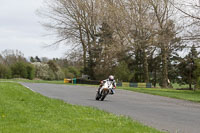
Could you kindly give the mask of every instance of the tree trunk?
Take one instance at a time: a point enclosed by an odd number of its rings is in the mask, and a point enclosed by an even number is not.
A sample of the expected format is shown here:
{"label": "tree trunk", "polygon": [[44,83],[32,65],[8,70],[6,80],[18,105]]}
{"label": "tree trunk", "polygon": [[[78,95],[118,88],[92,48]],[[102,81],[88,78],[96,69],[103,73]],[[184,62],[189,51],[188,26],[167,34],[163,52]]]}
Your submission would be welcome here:
{"label": "tree trunk", "polygon": [[88,30],[87,32],[87,38],[88,48],[89,62],[88,67],[89,71],[88,72],[91,79],[94,79],[94,75],[93,66],[93,60],[92,49],[91,42],[90,38],[91,40],[90,35]]}
{"label": "tree trunk", "polygon": [[192,90],[192,71],[191,73],[192,67],[190,67],[189,80],[189,89]]}
{"label": "tree trunk", "polygon": [[147,55],[145,49],[143,49],[143,59],[144,59],[143,63],[144,75],[144,79],[145,83],[149,83],[149,73],[148,66]]}
{"label": "tree trunk", "polygon": [[166,48],[162,48],[161,50],[162,56],[162,88],[168,88],[168,64],[167,61],[168,63],[167,56],[167,52]]}
{"label": "tree trunk", "polygon": [[89,74],[92,80],[93,78],[94,80],[94,76],[93,65],[93,57],[91,48],[91,44],[89,44]]}
{"label": "tree trunk", "polygon": [[87,49],[86,51],[86,46],[83,45],[83,62],[84,66],[83,71],[84,69],[84,74],[88,73],[87,72],[87,60],[86,55]]}
{"label": "tree trunk", "polygon": [[140,82],[144,82],[142,81],[143,79],[143,74],[142,70],[143,72],[142,67],[142,50],[140,48],[139,53],[139,60],[138,58],[139,64],[139,78]]}
{"label": "tree trunk", "polygon": [[[155,68],[154,71],[155,69],[154,76],[154,81],[153,85],[156,89],[157,79],[157,68],[155,66]],[[157,64],[156,65],[157,67]]]}
{"label": "tree trunk", "polygon": [[189,83],[189,89],[192,90],[192,85],[193,84]]}
{"label": "tree trunk", "polygon": [[82,30],[81,25],[79,25],[79,31],[80,37],[80,41],[82,45],[83,49],[83,58],[84,70],[84,74],[86,74],[86,73],[87,69],[86,71],[87,66],[86,57],[86,53],[87,51],[85,43],[83,39]]}

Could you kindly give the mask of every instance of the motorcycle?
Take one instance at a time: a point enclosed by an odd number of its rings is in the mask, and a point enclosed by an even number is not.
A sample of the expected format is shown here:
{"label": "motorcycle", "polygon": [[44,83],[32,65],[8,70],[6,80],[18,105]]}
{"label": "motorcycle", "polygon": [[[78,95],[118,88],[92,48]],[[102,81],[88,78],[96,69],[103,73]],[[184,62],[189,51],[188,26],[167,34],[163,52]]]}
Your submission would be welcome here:
{"label": "motorcycle", "polygon": [[97,91],[96,98],[96,100],[101,100],[102,102],[105,98],[110,92],[113,87],[113,86],[112,82],[108,81],[107,81],[104,83],[103,84],[99,91]]}

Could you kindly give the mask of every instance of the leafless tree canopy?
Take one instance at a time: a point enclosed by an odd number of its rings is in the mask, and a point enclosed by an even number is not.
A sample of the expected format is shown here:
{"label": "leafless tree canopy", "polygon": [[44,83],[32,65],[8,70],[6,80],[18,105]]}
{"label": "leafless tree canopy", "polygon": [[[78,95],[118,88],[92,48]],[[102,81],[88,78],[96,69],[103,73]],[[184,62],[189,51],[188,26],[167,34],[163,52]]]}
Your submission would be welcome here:
{"label": "leafless tree canopy", "polygon": [[[194,0],[190,1],[182,1],[182,3],[171,0],[83,0],[48,0],[46,4],[46,8],[40,10],[41,14],[48,20],[44,25],[46,28],[51,30],[57,36],[58,41],[53,44],[57,44],[63,42],[71,41],[81,54],[84,67],[84,72],[93,77],[96,77],[103,74],[102,69],[107,70],[107,74],[112,73],[112,68],[118,64],[122,58],[121,56],[124,53],[133,57],[136,57],[138,52],[143,55],[143,66],[145,82],[149,82],[148,59],[150,55],[160,54],[161,57],[162,73],[163,80],[162,85],[167,88],[168,76],[168,66],[169,56],[173,51],[181,49],[185,47],[185,44],[181,40],[186,37],[181,37],[184,28],[177,21],[177,13],[182,13],[182,17],[184,16],[190,18],[192,23],[188,25],[196,25],[194,31],[199,28],[199,22],[200,18],[199,13],[199,9],[200,3]],[[187,39],[198,40],[199,33],[195,32],[195,34],[191,34]]]}
{"label": "leafless tree canopy", "polygon": [[[198,0],[189,0],[191,1],[183,0],[181,1],[175,0],[175,2],[171,3],[176,10],[177,10],[181,17],[182,23],[183,26],[185,30],[184,31],[183,40],[195,42],[197,44],[198,41],[199,43],[200,37],[199,29],[200,25],[200,1]],[[198,47],[199,47],[199,45],[195,46]]]}

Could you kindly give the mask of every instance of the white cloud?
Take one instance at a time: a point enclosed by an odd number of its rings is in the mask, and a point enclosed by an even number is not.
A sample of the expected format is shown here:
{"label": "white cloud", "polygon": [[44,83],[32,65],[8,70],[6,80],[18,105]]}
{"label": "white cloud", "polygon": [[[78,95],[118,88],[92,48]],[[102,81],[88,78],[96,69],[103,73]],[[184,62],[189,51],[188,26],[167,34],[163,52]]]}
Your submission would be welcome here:
{"label": "white cloud", "polygon": [[59,48],[55,50],[54,48],[52,49],[46,48],[48,49],[44,49],[45,44],[51,44],[55,40],[49,37],[44,37],[44,35],[48,33],[44,30],[44,29],[39,23],[40,19],[36,14],[36,10],[42,6],[43,2],[43,0],[1,0],[0,9],[0,52],[6,49],[17,49],[24,53],[26,58],[27,57],[31,56],[35,56],[37,55],[41,57],[44,56],[51,58],[56,57],[62,57],[67,48],[66,46],[62,46]]}

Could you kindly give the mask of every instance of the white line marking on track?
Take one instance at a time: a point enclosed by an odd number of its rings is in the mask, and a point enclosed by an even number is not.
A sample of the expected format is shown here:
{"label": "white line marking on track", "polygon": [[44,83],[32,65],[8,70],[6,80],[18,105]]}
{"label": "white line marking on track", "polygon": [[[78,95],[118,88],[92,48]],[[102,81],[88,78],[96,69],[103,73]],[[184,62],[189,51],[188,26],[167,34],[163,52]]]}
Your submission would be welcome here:
{"label": "white line marking on track", "polygon": [[32,91],[36,93],[36,91],[35,91],[29,87],[25,85],[23,85],[23,86]]}

